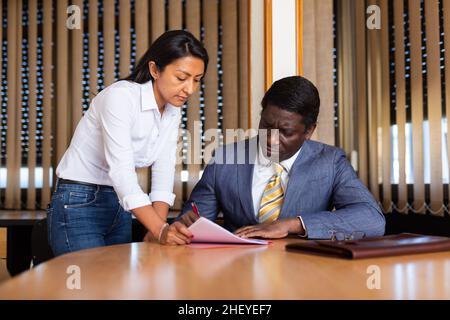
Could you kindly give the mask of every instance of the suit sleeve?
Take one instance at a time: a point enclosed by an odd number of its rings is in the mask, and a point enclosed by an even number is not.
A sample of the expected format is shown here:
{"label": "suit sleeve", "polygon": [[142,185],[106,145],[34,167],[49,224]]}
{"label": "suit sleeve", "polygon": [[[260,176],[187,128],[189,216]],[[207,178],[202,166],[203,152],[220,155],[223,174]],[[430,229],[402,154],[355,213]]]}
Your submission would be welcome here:
{"label": "suit sleeve", "polygon": [[356,231],[360,231],[364,232],[366,237],[379,236],[383,235],[385,231],[385,219],[380,207],[377,203],[372,195],[359,179],[350,164],[342,150],[338,150],[335,155],[334,166],[335,171],[332,195],[332,201],[335,211],[309,212],[299,213],[303,220],[307,231],[308,238],[319,239],[329,239],[333,230],[343,231],[349,233]]}
{"label": "suit sleeve", "polygon": [[182,212],[178,218],[178,219],[187,212],[192,210],[191,203],[195,202],[201,216],[213,221],[215,221],[219,212],[218,203],[215,190],[216,190],[216,182],[215,175],[216,165],[213,160],[207,165],[199,182],[197,183],[192,192],[189,199],[184,206]]}

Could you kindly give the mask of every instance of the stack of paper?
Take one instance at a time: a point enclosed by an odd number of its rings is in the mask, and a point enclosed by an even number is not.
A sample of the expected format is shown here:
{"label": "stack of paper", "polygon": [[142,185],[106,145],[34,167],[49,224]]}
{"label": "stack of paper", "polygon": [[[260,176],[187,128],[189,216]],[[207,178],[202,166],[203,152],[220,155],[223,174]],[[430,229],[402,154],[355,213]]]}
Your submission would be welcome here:
{"label": "stack of paper", "polygon": [[239,237],[206,218],[201,217],[188,228],[194,236],[191,243],[204,243],[227,244],[255,244],[266,245],[270,243],[265,240],[254,239],[244,238]]}

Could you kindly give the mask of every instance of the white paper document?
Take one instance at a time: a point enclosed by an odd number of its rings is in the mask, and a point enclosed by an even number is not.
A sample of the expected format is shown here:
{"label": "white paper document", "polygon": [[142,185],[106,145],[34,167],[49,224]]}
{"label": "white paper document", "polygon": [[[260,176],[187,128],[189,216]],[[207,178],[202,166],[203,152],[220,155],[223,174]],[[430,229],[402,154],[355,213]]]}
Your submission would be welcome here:
{"label": "white paper document", "polygon": [[269,244],[269,241],[257,239],[245,239],[237,236],[213,222],[203,217],[201,217],[188,228],[194,236],[191,243],[204,243],[227,244],[260,244],[264,245]]}

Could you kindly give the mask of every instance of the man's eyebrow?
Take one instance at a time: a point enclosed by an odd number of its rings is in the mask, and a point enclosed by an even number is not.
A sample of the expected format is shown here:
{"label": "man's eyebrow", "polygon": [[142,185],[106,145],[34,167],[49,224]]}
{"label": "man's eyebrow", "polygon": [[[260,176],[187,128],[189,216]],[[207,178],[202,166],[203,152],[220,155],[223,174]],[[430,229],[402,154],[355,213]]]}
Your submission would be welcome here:
{"label": "man's eyebrow", "polygon": [[[188,76],[192,76],[191,74],[185,71],[180,69],[177,69],[175,70],[183,73],[187,75]],[[196,75],[196,77],[203,76],[203,73]]]}
{"label": "man's eyebrow", "polygon": [[[291,126],[291,124],[288,124],[283,122],[279,122],[278,128],[276,129],[281,130],[296,130],[295,127]],[[274,123],[266,121],[265,120],[266,124],[271,125]]]}

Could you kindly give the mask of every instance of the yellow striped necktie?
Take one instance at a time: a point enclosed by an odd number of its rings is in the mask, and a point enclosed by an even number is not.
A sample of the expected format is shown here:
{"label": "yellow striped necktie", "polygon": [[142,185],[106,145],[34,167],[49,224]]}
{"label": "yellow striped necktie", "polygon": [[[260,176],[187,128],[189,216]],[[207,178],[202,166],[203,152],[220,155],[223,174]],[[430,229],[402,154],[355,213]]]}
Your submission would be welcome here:
{"label": "yellow striped necktie", "polygon": [[281,165],[275,164],[276,168],[276,172],[271,178],[265,188],[262,199],[260,203],[260,208],[258,214],[258,219],[260,223],[266,222],[270,222],[275,221],[278,217],[281,211],[282,206],[284,199],[284,193],[281,182],[281,176],[284,169]]}

